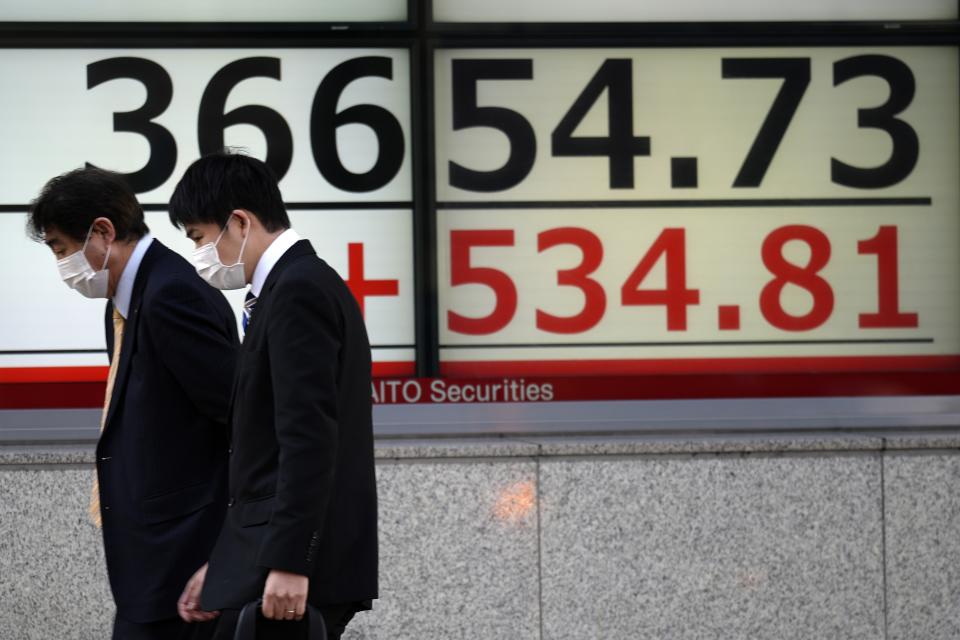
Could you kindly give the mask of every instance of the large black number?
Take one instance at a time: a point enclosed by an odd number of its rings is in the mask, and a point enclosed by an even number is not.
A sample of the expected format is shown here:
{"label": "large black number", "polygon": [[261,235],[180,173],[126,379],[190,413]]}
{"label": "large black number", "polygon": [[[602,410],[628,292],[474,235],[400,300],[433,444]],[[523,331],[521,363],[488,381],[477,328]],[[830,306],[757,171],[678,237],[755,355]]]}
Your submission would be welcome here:
{"label": "large black number", "polygon": [[141,82],[146,90],[146,100],[138,110],[113,114],[113,131],[136,133],[146,137],[151,150],[148,161],[141,169],[130,173],[122,174],[135,192],[140,193],[152,190],[166,182],[173,173],[176,164],[177,150],[175,139],[167,129],[152,121],[166,110],[172,100],[173,88],[171,78],[162,66],[148,59],[132,57],[117,57],[98,61],[87,65],[87,88],[91,89],[105,82],[116,79],[132,79]]}
{"label": "large black number", "polygon": [[[606,59],[552,133],[552,156],[605,156],[609,158],[609,176],[610,188],[634,188],[634,156],[650,156],[650,138],[633,136],[633,100],[632,59]],[[607,90],[608,112],[608,137],[573,137],[574,132],[605,89]]]}
{"label": "large black number", "polygon": [[886,103],[878,107],[858,110],[858,127],[863,128],[874,128],[886,132],[892,140],[893,148],[890,158],[882,165],[870,168],[862,168],[849,165],[835,158],[831,158],[831,174],[833,182],[850,187],[866,189],[876,189],[894,185],[906,178],[915,168],[919,154],[919,142],[916,132],[909,124],[895,117],[906,109],[912,102],[915,92],[915,79],[909,67],[897,58],[881,55],[861,55],[838,61],[834,65],[834,87],[854,78],[866,76],[877,76],[886,81],[890,88],[890,96]]}
{"label": "large black number", "polygon": [[760,79],[783,78],[783,83],[734,182],[733,187],[756,187],[760,185],[810,83],[810,58],[765,59],[761,58],[723,58],[722,63],[722,75],[724,79],[735,78]]}
{"label": "large black number", "polygon": [[[395,116],[382,107],[368,104],[358,104],[337,113],[338,100],[346,86],[357,79],[370,76],[392,79],[392,61],[389,57],[370,56],[352,59],[342,63],[330,71],[318,87],[312,106],[310,125],[312,150],[315,162],[320,172],[331,185],[343,190],[353,192],[367,192],[381,188],[390,182],[398,173],[404,157],[404,140],[402,128]],[[361,124],[371,128],[378,140],[379,152],[374,166],[365,173],[353,173],[344,166],[338,154],[336,129],[347,124]]]}
{"label": "large black number", "polygon": [[201,99],[197,128],[200,153],[205,154],[217,151],[224,147],[224,130],[228,127],[239,124],[250,124],[260,129],[264,134],[267,151],[265,161],[275,173],[278,179],[282,179],[290,167],[293,151],[293,143],[290,128],[282,116],[274,110],[262,105],[246,105],[224,113],[227,98],[234,87],[243,80],[255,77],[265,77],[281,80],[280,58],[270,57],[252,57],[235,61],[221,68],[208,83]]}
{"label": "large black number", "polygon": [[474,191],[489,192],[506,190],[520,183],[532,169],[536,154],[536,140],[534,131],[529,121],[517,112],[501,107],[478,107],[477,84],[479,80],[513,80],[533,78],[533,67],[531,59],[502,59],[498,60],[452,60],[452,123],[454,131],[474,127],[489,127],[500,131],[506,135],[510,145],[510,151],[507,161],[500,168],[490,171],[478,171],[464,167],[453,161],[449,162],[450,184],[456,188]]}

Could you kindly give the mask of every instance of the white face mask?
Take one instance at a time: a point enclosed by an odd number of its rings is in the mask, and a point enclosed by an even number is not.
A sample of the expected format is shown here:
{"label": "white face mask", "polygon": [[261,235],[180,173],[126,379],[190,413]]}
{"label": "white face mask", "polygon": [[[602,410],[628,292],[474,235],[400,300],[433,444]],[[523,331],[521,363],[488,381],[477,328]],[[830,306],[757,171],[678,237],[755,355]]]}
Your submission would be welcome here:
{"label": "white face mask", "polygon": [[222,290],[240,289],[246,286],[246,280],[242,258],[248,235],[244,237],[241,245],[240,254],[236,263],[228,266],[222,263],[218,253],[216,247],[226,230],[229,223],[229,219],[215,242],[205,244],[193,252],[191,260],[200,277],[213,287]]}
{"label": "white face mask", "polygon": [[103,264],[99,271],[94,270],[84,254],[92,232],[93,227],[91,226],[81,250],[57,262],[58,270],[63,281],[71,288],[88,298],[108,298],[109,271],[106,267],[113,244],[108,245]]}

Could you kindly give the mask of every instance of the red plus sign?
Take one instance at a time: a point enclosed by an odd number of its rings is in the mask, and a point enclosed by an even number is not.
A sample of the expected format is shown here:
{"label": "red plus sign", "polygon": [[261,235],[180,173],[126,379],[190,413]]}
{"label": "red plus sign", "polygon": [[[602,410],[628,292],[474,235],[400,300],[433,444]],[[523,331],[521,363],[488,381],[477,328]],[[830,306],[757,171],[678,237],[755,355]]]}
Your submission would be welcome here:
{"label": "red plus sign", "polygon": [[358,302],[362,313],[365,315],[365,298],[373,296],[397,296],[399,289],[398,280],[364,280],[364,247],[363,243],[348,243],[348,278],[346,282],[351,291]]}

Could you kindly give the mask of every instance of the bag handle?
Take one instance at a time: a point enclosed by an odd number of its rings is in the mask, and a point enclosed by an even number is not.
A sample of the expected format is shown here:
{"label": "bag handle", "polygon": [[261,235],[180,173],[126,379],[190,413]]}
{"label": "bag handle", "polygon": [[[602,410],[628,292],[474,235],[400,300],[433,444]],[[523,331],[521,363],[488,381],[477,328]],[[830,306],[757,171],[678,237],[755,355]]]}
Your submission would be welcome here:
{"label": "bag handle", "polygon": [[[262,598],[245,605],[241,611],[233,640],[256,640],[256,625],[257,615],[262,605]],[[308,627],[308,640],[326,640],[327,636],[325,625],[322,615],[312,606],[307,603],[304,619],[301,623],[306,623]],[[290,624],[297,624],[291,621]]]}

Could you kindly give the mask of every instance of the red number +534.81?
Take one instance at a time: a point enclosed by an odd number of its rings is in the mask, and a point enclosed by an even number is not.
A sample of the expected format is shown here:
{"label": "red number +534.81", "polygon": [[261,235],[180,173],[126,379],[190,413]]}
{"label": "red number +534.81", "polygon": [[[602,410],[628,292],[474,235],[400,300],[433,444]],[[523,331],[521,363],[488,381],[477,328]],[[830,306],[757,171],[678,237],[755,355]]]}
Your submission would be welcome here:
{"label": "red number +534.81", "polygon": [[[820,273],[830,260],[832,246],[827,236],[814,226],[788,225],[775,229],[765,237],[761,247],[762,262],[771,276],[759,293],[759,307],[764,319],[772,326],[783,331],[808,331],[818,328],[829,319],[834,309],[835,296],[832,288]],[[624,280],[620,289],[620,303],[624,306],[664,306],[666,313],[666,326],[669,331],[687,330],[688,307],[700,304],[700,291],[687,284],[685,228],[664,228]],[[495,306],[487,316],[471,317],[449,309],[447,316],[448,330],[467,335],[488,335],[504,329],[514,318],[518,302],[517,285],[507,273],[497,268],[471,265],[471,249],[475,247],[511,247],[516,243],[512,229],[486,229],[482,230],[452,230],[450,236],[451,286],[475,284],[489,287],[495,295]],[[577,287],[586,300],[578,314],[560,316],[536,309],[536,329],[557,334],[574,334],[588,331],[602,321],[607,305],[607,296],[602,285],[591,276],[601,265],[604,253],[601,239],[589,230],[578,227],[562,227],[543,231],[537,235],[537,251],[543,252],[560,245],[572,245],[580,250],[583,259],[575,268],[557,271],[557,285]],[[878,309],[858,314],[861,329],[914,328],[918,327],[918,313],[900,311],[898,272],[898,242],[896,226],[881,226],[873,237],[857,241],[858,254],[876,256],[877,291]],[[784,308],[781,295],[788,284],[807,290],[812,300],[811,308],[803,314],[794,314]],[[785,244],[795,241],[806,244],[810,252],[806,265],[789,262],[784,253]],[[664,261],[666,278],[664,288],[646,288],[642,286],[649,273],[660,261]],[[720,307],[720,329],[736,328],[739,324],[737,307]]]}

